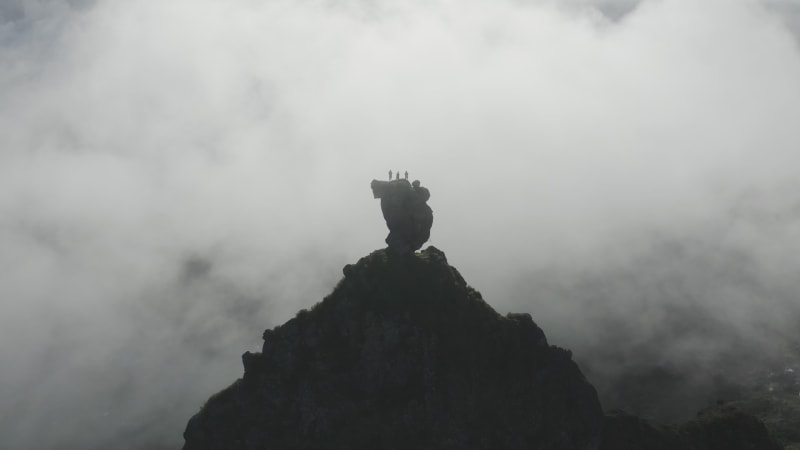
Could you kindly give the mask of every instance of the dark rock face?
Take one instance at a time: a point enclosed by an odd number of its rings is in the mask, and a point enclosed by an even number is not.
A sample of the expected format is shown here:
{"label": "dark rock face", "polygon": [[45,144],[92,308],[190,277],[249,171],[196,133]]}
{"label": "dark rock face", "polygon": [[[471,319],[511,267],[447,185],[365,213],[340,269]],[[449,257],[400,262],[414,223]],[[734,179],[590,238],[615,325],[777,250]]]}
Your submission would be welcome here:
{"label": "dark rock face", "polygon": [[263,353],[244,353],[245,376],[215,396],[188,422],[184,450],[224,449],[597,449],[605,421],[594,388],[585,380],[568,351],[548,345],[545,335],[527,314],[500,316],[465,281],[439,250],[431,247],[418,254],[396,255],[382,249],[344,268],[345,277],[326,299],[282,325],[264,333]]}
{"label": "dark rock face", "polygon": [[528,314],[499,315],[469,286],[438,249],[430,247],[420,253],[400,254],[381,249],[344,268],[344,276],[331,294],[309,311],[303,310],[286,323],[264,333],[263,352],[243,354],[244,376],[211,398],[186,426],[184,450],[406,449],[655,450],[778,450],[761,421],[727,404],[702,410],[695,420],[679,426],[658,426],[620,411],[604,416],[594,388],[586,381],[568,351],[549,345],[544,334]]}
{"label": "dark rock face", "polygon": [[391,253],[406,254],[416,251],[429,239],[433,219],[432,210],[426,203],[430,196],[429,190],[421,186],[418,181],[414,181],[413,185],[403,178],[391,181],[372,180],[371,187],[375,198],[381,198],[381,209],[390,232],[385,240]]}

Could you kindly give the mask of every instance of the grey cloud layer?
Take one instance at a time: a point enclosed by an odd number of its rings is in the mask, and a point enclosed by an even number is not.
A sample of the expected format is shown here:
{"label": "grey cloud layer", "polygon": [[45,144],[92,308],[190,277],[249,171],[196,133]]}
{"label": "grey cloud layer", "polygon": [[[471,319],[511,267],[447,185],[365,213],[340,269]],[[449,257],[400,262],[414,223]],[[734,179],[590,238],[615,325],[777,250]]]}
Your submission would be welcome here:
{"label": "grey cloud layer", "polygon": [[435,221],[431,239],[498,310],[530,310],[556,343],[588,347],[586,341],[600,321],[642,321],[641,334],[684,295],[663,294],[661,286],[682,286],[703,305],[747,333],[754,318],[782,331],[796,291],[798,228],[797,144],[800,107],[800,58],[783,9],[750,1],[662,1],[626,3],[588,3],[449,1],[405,3],[200,2],[18,2],[0,10],[0,136],[0,269],[0,359],[8,370],[0,380],[0,446],[39,448],[68,443],[80,448],[104,448],[123,435],[133,447],[177,446],[183,424],[206,397],[240,374],[239,353],[258,348],[260,332],[319,300],[336,282],[341,266],[380,246],[386,232],[367,183],[390,169],[405,170],[431,188]]}

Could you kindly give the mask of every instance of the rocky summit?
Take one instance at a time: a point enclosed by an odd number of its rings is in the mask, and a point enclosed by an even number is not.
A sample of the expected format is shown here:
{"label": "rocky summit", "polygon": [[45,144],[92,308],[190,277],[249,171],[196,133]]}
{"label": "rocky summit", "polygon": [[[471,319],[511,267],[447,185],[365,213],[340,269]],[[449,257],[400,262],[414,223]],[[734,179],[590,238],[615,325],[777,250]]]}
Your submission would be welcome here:
{"label": "rocky summit", "polygon": [[773,450],[778,448],[758,419],[727,405],[702,410],[697,419],[681,426],[657,426],[623,412],[604,415],[595,390],[572,360],[570,351],[549,345],[544,333],[527,313],[502,316],[493,310],[434,246],[415,253],[428,238],[434,216],[426,203],[431,194],[416,181],[411,184],[398,176],[394,181],[372,181],[373,197],[381,199],[381,208],[390,232],[385,250],[378,250],[343,269],[344,277],[324,300],[284,324],[264,333],[263,352],[243,354],[244,376],[210,399],[186,426],[184,450],[383,450],[505,449],[578,450]]}
{"label": "rocky summit", "polygon": [[498,315],[446,260],[444,253],[431,246],[419,253],[397,257],[381,249],[344,268],[344,277],[326,299],[280,326],[265,332],[262,353],[244,353],[244,377],[213,397],[187,424],[184,450],[225,449],[596,449],[605,421],[595,390],[584,378],[568,351],[549,345],[544,334],[528,314]]}
{"label": "rocky summit", "polygon": [[502,316],[493,310],[434,246],[421,252],[401,255],[381,249],[344,268],[344,277],[327,298],[284,324],[265,332],[262,353],[244,353],[244,376],[208,400],[186,426],[184,450],[402,449],[415,450],[453,449],[676,450],[778,450],[761,421],[727,404],[702,410],[695,421],[676,426],[653,425],[623,412],[603,413],[594,388],[587,382],[568,351],[548,344],[546,336],[527,313]]}

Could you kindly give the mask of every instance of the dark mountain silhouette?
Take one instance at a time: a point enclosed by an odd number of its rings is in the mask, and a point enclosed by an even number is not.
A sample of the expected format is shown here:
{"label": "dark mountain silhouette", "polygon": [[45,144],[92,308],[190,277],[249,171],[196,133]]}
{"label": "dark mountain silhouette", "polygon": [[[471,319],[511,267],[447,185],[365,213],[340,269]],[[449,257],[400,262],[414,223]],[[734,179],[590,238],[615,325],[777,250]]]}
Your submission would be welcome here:
{"label": "dark mountain silhouette", "polygon": [[244,376],[210,399],[186,426],[184,450],[237,449],[599,449],[608,450],[673,449],[778,449],[760,421],[726,404],[703,411],[696,420],[678,427],[655,426],[623,412],[604,415],[594,388],[585,379],[568,351],[548,344],[545,335],[528,314],[499,315],[472,289],[438,249],[430,247],[419,253],[400,254],[379,250],[344,268],[344,277],[326,299],[265,334],[262,353],[244,353]]}

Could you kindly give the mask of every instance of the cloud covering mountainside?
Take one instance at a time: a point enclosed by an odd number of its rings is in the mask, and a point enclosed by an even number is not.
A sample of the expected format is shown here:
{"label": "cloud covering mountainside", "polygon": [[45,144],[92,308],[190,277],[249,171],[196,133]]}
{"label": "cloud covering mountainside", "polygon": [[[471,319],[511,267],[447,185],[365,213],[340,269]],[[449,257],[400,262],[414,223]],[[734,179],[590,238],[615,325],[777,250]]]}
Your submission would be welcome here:
{"label": "cloud covering mountainside", "polygon": [[[382,245],[387,230],[367,184],[391,170],[407,170],[429,188],[435,217],[431,240],[498,311],[530,312],[553,344],[573,348],[578,364],[592,366],[597,377],[616,374],[624,364],[710,365],[736,341],[778,352],[796,339],[800,228],[800,126],[800,7],[795,1],[714,0],[588,1],[254,1],[14,1],[0,4],[0,359],[0,448],[107,448],[108,442],[130,442],[130,448],[176,448],[186,420],[209,395],[240,374],[240,353],[259,348],[261,333],[321,299],[340,278],[341,268]],[[623,357],[601,354],[612,343],[626,350]]]}

